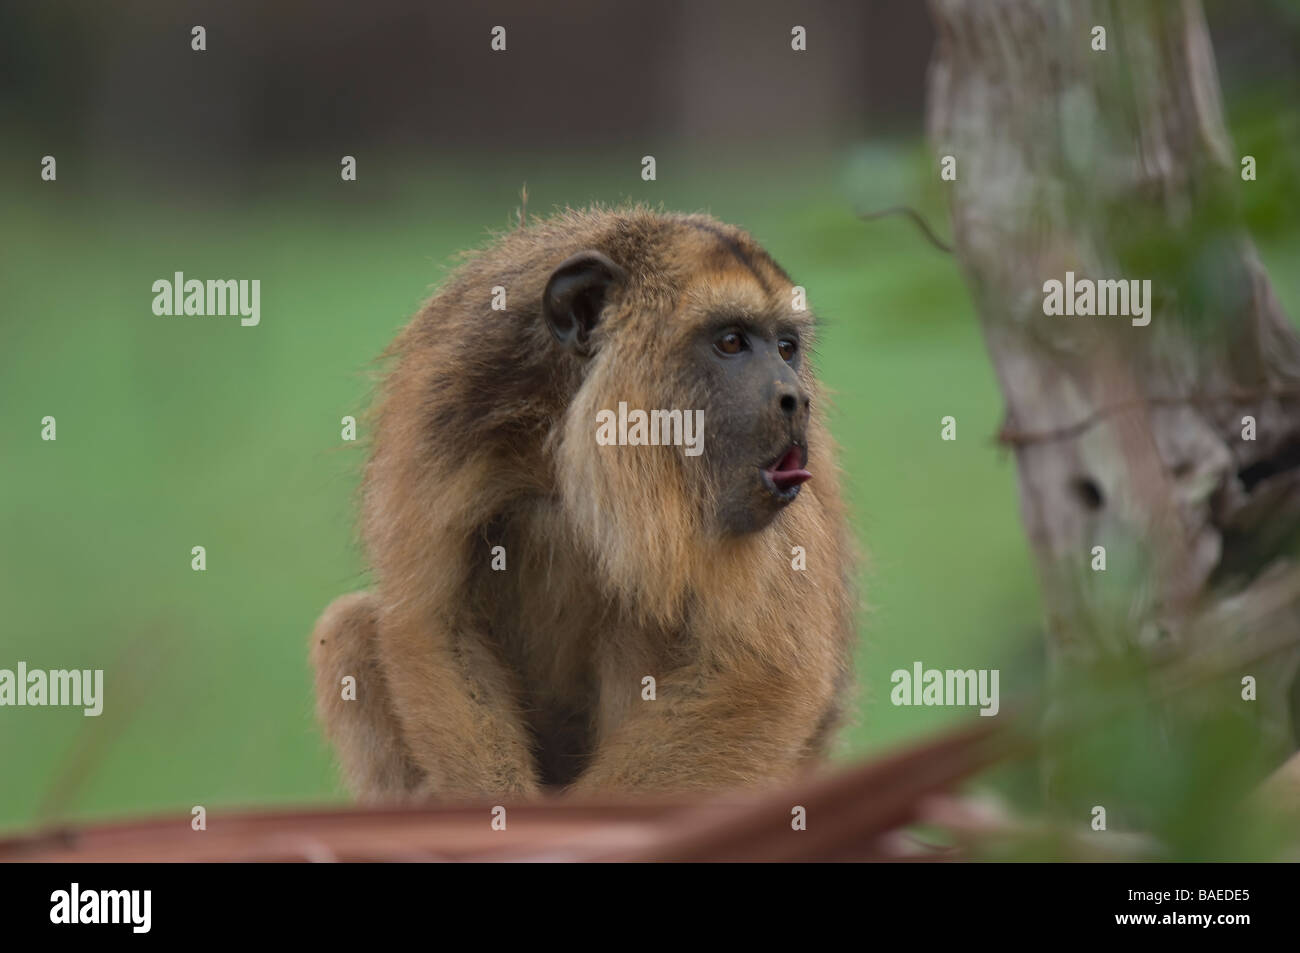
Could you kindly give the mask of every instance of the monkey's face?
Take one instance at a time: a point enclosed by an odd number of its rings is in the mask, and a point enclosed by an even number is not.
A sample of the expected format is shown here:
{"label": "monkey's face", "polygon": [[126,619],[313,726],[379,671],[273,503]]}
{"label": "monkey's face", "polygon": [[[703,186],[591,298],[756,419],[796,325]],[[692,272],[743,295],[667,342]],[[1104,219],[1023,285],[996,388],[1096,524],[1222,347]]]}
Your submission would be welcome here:
{"label": "monkey's face", "polygon": [[700,458],[705,470],[717,529],[728,534],[750,533],[766,527],[781,509],[793,502],[812,475],[808,470],[810,395],[800,376],[804,344],[800,326],[775,314],[714,312],[698,322],[686,373],[704,385],[695,392],[703,394],[705,437]]}
{"label": "monkey's face", "polygon": [[[619,454],[630,485],[645,486],[653,471],[693,501],[701,530],[716,536],[737,536],[761,531],[800,496],[802,484],[808,481],[812,379],[803,354],[811,339],[811,317],[792,308],[790,280],[764,255],[744,252],[706,233],[681,267],[685,274],[668,309],[663,298],[629,289],[627,272],[598,251],[582,252],[558,266],[543,295],[543,314],[556,341],[585,360],[592,361],[576,407],[581,423],[616,408],[673,415],[672,424],[683,421],[684,446],[630,449]],[[647,421],[653,444],[672,430],[661,416]],[[675,465],[656,471],[652,460],[671,462]],[[618,422],[620,442],[624,427],[620,409]]]}

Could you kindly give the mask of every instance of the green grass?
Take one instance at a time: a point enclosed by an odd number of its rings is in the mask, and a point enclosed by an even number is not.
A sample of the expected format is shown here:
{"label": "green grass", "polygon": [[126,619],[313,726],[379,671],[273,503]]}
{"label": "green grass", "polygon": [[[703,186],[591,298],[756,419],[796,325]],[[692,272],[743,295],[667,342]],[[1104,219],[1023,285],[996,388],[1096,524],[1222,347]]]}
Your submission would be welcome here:
{"label": "green grass", "polygon": [[[833,417],[860,542],[871,558],[863,573],[859,712],[846,737],[846,756],[876,750],[972,713],[889,705],[889,673],[918,659],[931,667],[1000,667],[1003,699],[1034,686],[1041,670],[1036,582],[1019,521],[1013,463],[992,445],[1002,403],[955,261],[925,244],[904,220],[857,222],[845,176],[863,160],[742,165],[725,156],[660,156],[660,183],[642,183],[634,159],[617,178],[609,162],[470,163],[434,168],[362,168],[359,182],[274,183],[254,196],[207,198],[200,178],[184,190],[130,191],[81,189],[62,165],[60,183],[13,186],[3,202],[8,240],[0,264],[6,311],[0,322],[0,606],[0,666],[105,668],[106,708],[98,720],[67,709],[0,709],[0,827],[24,827],[45,819],[342,799],[332,760],[313,723],[305,638],[318,612],[335,596],[365,583],[353,529],[353,496],[362,451],[340,444],[339,418],[364,408],[368,366],[462,250],[506,224],[526,178],[534,215],[556,205],[643,198],[679,210],[704,209],[749,228],[804,286],[825,324],[817,361],[836,402]],[[262,325],[241,329],[236,318],[154,317],[150,284],[178,269],[196,277],[256,277],[262,280]],[[1300,277],[1277,270],[1297,247],[1265,249],[1283,298],[1295,313]],[[879,172],[907,178],[902,153],[875,158]],[[58,419],[58,441],[41,442],[38,423],[47,413]],[[190,547],[207,546],[207,572],[190,571]],[[939,440],[941,416],[958,419],[957,442]]]}

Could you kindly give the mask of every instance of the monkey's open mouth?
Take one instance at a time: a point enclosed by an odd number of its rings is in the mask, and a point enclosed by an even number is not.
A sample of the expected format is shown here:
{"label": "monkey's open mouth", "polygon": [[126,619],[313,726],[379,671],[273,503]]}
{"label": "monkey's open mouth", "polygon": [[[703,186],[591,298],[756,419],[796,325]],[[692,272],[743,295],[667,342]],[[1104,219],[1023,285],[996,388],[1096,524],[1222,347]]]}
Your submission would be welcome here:
{"label": "monkey's open mouth", "polygon": [[805,468],[807,461],[807,449],[796,444],[791,446],[772,463],[762,469],[763,479],[768,488],[783,502],[789,502],[798,494],[800,485],[812,478],[812,474]]}

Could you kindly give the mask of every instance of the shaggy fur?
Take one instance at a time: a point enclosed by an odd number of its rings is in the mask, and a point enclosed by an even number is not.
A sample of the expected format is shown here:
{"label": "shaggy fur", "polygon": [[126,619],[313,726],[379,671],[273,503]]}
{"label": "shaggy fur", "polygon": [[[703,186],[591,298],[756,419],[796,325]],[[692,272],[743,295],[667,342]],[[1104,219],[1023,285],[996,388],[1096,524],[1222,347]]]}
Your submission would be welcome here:
{"label": "shaggy fur", "polygon": [[[354,792],[364,800],[532,794],[553,786],[582,791],[711,789],[784,780],[825,753],[845,700],[853,634],[852,561],[831,442],[808,361],[799,376],[813,398],[808,440],[813,481],[764,530],[739,537],[713,533],[708,518],[714,494],[698,462],[674,447],[600,447],[594,440],[596,412],[603,408],[703,407],[710,398],[682,367],[678,349],[707,313],[723,307],[751,314],[779,311],[810,325],[809,315],[791,313],[791,280],[747,234],[705,216],[669,215],[636,209],[568,212],[501,236],[460,268],[396,339],[374,419],[373,449],[363,484],[363,533],[375,579],[374,591],[341,597],[324,613],[311,638],[319,712]],[[541,294],[556,264],[585,249],[599,250],[627,270],[627,280],[606,303],[586,360],[562,350],[541,320]],[[506,287],[508,311],[491,311],[491,287]],[[342,700],[339,680],[356,675],[358,700]],[[507,571],[492,571],[490,549],[505,546]],[[793,546],[807,550],[807,571],[791,569]],[[656,678],[657,699],[641,699],[646,675]]]}

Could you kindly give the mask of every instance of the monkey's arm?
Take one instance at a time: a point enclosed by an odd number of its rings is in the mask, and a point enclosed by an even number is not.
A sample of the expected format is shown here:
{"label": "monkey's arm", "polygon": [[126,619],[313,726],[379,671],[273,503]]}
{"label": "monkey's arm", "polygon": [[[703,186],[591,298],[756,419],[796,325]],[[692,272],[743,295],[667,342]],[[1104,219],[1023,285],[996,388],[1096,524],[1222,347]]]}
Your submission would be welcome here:
{"label": "monkey's arm", "polygon": [[358,591],[334,600],[317,621],[310,638],[310,657],[314,668],[317,712],[326,733],[336,749],[347,785],[353,795],[363,802],[401,801],[412,797],[420,785],[421,775],[411,760],[402,739],[384,677],[377,664],[378,607],[372,593]]}
{"label": "monkey's arm", "polygon": [[424,776],[419,794],[433,797],[474,797],[492,795],[534,795],[540,790],[528,730],[518,708],[515,689],[504,667],[476,632],[435,625],[424,629],[384,628],[380,629],[380,659],[407,749]]}
{"label": "monkey's arm", "polygon": [[[318,707],[327,732],[335,744],[352,791],[364,801],[535,793],[538,786],[526,729],[513,704],[514,695],[507,674],[483,643],[467,632],[458,636],[441,627],[413,629],[383,627],[374,597],[367,592],[339,598],[322,617],[313,634],[312,656],[316,671]],[[356,678],[355,699],[346,698],[339,687],[347,674]]]}
{"label": "monkey's arm", "polygon": [[[656,791],[710,790],[793,777],[807,763],[831,704],[829,688],[810,684],[808,679],[769,673],[721,674],[693,665],[659,682],[656,700],[634,700],[620,724],[600,741],[587,769],[570,789],[577,793],[592,793],[609,789]],[[627,690],[639,692],[639,679]]]}

